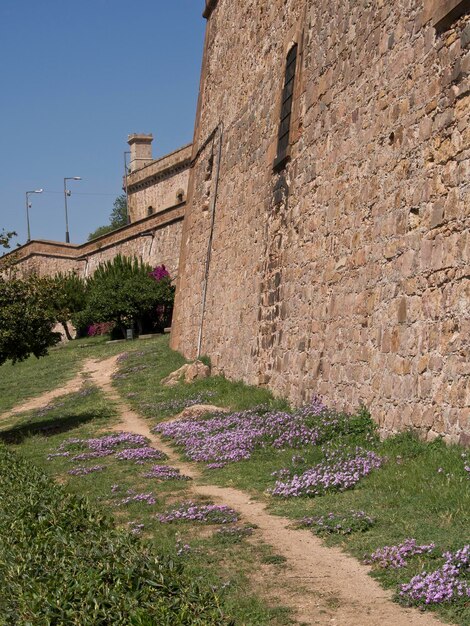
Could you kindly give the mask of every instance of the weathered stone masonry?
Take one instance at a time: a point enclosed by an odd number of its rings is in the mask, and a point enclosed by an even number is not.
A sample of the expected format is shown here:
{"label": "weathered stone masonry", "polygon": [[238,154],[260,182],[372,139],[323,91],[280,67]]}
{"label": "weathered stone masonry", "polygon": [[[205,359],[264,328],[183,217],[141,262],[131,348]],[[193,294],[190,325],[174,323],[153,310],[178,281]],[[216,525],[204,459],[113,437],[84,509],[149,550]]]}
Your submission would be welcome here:
{"label": "weathered stone masonry", "polygon": [[[347,1],[341,0],[239,0],[206,0],[207,29],[187,205],[183,233],[172,346],[190,357],[196,356],[202,320],[201,354],[208,354],[217,369],[229,376],[264,385],[300,404],[317,392],[338,407],[353,408],[363,401],[386,433],[412,426],[430,437],[443,433],[448,440],[470,443],[469,283],[470,133],[470,34],[469,3],[456,0]],[[273,171],[286,55],[295,42],[299,48],[291,131],[290,159],[282,171]]]}

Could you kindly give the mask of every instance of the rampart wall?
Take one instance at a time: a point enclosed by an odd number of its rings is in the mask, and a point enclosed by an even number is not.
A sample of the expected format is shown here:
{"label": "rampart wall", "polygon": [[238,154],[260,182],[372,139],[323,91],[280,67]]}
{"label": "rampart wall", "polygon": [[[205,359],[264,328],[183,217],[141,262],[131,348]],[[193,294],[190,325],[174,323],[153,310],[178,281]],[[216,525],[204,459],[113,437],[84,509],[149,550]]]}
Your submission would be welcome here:
{"label": "rampart wall", "polygon": [[18,271],[24,274],[34,272],[41,276],[54,275],[59,272],[74,271],[84,277],[92,275],[100,263],[110,260],[119,254],[126,256],[134,256],[153,266],[165,264],[172,278],[176,278],[178,271],[184,203],[181,203],[166,210],[135,222],[128,226],[80,245],[69,244],[47,241],[31,241],[3,258],[14,257]]}

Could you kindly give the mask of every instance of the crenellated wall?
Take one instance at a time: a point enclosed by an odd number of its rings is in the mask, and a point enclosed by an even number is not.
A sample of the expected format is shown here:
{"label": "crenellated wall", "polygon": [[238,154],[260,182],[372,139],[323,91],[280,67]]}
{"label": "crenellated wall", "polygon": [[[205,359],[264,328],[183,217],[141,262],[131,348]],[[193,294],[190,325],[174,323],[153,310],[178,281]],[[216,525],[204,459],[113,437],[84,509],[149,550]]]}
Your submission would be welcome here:
{"label": "crenellated wall", "polygon": [[[207,29],[185,223],[171,345],[189,357],[208,354],[217,370],[232,378],[267,386],[298,404],[319,393],[333,406],[351,409],[364,402],[385,433],[413,427],[429,438],[442,434],[450,441],[470,442],[470,236],[470,20],[467,1],[405,0],[394,2],[359,0],[274,0],[269,3],[259,0],[206,0]],[[291,129],[290,159],[280,172],[274,168],[286,55],[295,42],[299,48]]]}

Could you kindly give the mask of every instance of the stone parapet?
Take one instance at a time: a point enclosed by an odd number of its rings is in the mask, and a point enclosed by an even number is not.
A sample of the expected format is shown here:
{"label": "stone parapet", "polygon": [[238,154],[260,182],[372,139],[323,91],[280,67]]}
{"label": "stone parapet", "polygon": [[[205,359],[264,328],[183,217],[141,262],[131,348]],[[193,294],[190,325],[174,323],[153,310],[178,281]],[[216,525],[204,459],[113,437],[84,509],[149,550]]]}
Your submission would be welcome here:
{"label": "stone parapet", "polygon": [[[129,256],[136,256],[151,264],[166,264],[173,278],[177,276],[182,223],[184,215],[184,202],[161,212],[142,219],[129,225],[97,238],[79,245],[43,240],[34,240],[3,256],[0,260],[13,261],[20,272],[28,273],[33,271],[42,275],[53,275],[59,272],[76,271],[84,275],[90,275],[101,262],[112,258],[119,253]],[[150,244],[144,242],[143,237],[149,238]]]}

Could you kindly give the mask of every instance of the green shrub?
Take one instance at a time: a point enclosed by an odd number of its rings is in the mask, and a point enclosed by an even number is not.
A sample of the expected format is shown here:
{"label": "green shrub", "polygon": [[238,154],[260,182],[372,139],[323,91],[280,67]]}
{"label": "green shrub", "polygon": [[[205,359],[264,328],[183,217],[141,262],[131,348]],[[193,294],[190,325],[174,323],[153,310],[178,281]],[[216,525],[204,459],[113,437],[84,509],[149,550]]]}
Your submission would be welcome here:
{"label": "green shrub", "polygon": [[114,626],[187,625],[221,625],[230,623],[220,612],[217,596],[186,576],[181,566],[167,557],[154,555],[129,533],[116,529],[110,517],[89,504],[86,499],[68,493],[60,486],[53,483],[37,468],[0,445],[0,625],[6,626],[22,624],[38,626],[55,625],[97,626],[110,624]]}

